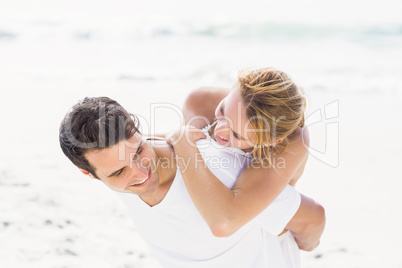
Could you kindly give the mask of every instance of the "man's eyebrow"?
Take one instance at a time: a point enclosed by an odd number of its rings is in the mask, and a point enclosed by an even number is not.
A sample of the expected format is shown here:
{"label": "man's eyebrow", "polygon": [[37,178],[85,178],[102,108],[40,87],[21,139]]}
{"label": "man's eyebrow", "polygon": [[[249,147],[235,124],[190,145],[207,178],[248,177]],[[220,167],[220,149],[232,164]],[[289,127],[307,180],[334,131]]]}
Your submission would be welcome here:
{"label": "man's eyebrow", "polygon": [[143,141],[141,138],[139,146],[137,147],[137,151],[135,153],[136,156],[140,150],[142,146]]}
{"label": "man's eyebrow", "polygon": [[112,173],[108,176],[106,177],[108,178],[114,176],[125,168],[127,166],[124,166],[124,167]]}
{"label": "man's eyebrow", "polygon": [[[124,169],[126,166],[125,166],[120,169],[113,172],[109,175],[108,174],[107,178],[114,176]],[[138,153],[141,148],[143,141],[141,138],[139,146],[138,145],[137,150],[135,154],[139,154]]]}
{"label": "man's eyebrow", "polygon": [[[233,133],[236,138],[236,136],[238,137],[242,140],[244,140],[246,139],[232,129],[230,128],[229,128]],[[220,111],[223,116],[224,116],[224,112],[223,103],[220,108]]]}

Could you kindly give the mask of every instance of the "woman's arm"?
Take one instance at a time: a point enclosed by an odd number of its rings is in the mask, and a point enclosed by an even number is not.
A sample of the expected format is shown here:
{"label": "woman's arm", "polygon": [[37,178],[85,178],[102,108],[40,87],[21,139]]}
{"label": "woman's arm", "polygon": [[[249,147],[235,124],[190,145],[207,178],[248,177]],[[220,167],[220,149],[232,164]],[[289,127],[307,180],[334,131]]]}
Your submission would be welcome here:
{"label": "woman's arm", "polygon": [[194,145],[194,141],[203,137],[205,135],[198,130],[187,127],[183,127],[182,132],[185,135],[173,134],[168,138],[168,142],[172,143],[179,158],[178,165],[182,173],[185,184],[192,200],[195,205],[215,236],[229,236],[260,213],[272,203],[275,199],[284,189],[307,156],[307,151],[303,144],[301,136],[291,142],[287,151],[277,156],[273,160],[274,163],[282,162],[282,167],[277,169],[255,165],[254,167],[246,168],[241,174],[232,188],[228,189],[224,184],[220,182],[205,165],[197,147]]}
{"label": "woman's arm", "polygon": [[231,90],[227,88],[213,87],[202,87],[195,90],[188,95],[183,106],[184,125],[190,125],[195,127],[201,129],[208,125],[212,124],[214,120],[215,116],[215,110],[218,106],[222,99],[228,95]]}

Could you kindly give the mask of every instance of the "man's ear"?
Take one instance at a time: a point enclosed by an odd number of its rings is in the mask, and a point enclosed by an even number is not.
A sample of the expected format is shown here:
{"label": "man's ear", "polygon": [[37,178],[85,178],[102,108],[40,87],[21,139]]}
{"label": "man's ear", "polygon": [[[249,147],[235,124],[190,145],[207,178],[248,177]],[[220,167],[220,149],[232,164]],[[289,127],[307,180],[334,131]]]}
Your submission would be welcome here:
{"label": "man's ear", "polygon": [[79,169],[83,174],[88,176],[93,179],[96,179],[91,173],[86,170],[79,168]]}

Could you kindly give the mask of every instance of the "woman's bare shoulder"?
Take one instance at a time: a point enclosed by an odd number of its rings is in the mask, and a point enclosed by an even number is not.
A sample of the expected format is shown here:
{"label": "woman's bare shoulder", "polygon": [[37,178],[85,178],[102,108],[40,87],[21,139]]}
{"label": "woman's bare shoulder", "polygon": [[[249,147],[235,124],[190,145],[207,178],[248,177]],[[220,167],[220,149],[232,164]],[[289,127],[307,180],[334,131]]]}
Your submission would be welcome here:
{"label": "woman's bare shoulder", "polygon": [[288,150],[289,150],[295,153],[299,153],[308,152],[308,149],[310,145],[310,141],[309,132],[307,127],[298,127],[289,137],[289,143]]}

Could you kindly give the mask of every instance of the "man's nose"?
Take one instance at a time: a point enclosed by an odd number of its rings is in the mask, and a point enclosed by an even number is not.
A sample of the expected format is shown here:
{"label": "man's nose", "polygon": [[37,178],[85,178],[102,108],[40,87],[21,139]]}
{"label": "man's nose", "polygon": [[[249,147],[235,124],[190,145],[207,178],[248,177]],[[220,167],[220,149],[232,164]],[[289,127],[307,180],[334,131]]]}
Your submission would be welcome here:
{"label": "man's nose", "polygon": [[140,178],[140,179],[144,178],[148,176],[148,165],[144,165],[144,164],[138,161],[133,161],[132,164],[132,169],[135,178]]}

